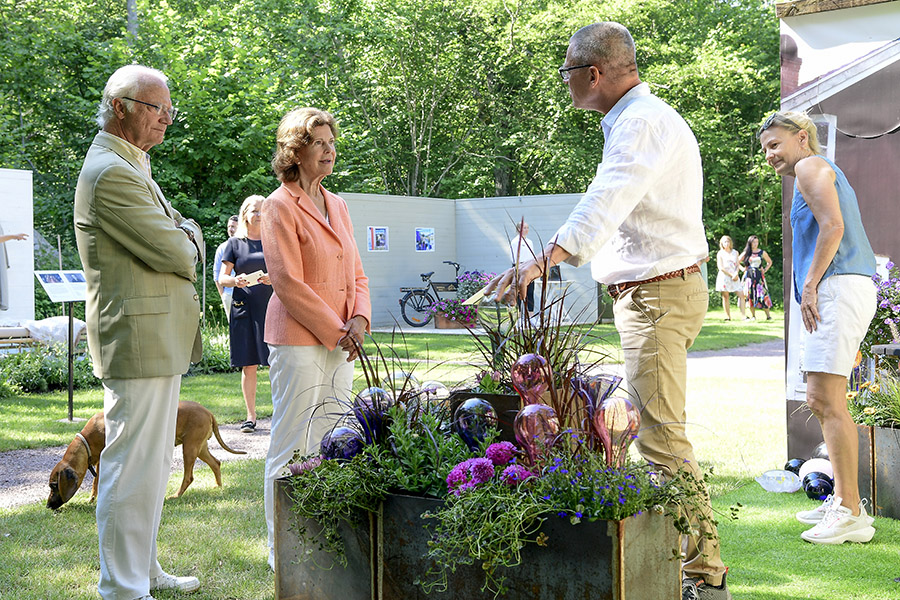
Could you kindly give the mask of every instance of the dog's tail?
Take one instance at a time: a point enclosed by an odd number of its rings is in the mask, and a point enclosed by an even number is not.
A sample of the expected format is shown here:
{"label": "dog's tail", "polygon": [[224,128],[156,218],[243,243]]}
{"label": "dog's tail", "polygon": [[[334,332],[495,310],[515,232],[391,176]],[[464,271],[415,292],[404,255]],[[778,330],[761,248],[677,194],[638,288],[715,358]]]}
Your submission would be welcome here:
{"label": "dog's tail", "polygon": [[247,454],[246,451],[235,450],[226,445],[222,439],[220,435],[218,425],[214,415],[212,415],[212,429],[215,436],[220,446],[227,451],[231,453],[238,454]]}

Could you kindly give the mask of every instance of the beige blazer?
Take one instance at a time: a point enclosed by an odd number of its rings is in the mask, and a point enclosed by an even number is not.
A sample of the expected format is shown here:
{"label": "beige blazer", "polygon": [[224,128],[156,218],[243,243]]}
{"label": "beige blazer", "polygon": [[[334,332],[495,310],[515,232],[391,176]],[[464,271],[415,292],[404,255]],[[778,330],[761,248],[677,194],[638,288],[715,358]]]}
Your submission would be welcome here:
{"label": "beige blazer", "polygon": [[354,237],[348,209],[344,200],[322,188],[329,217],[328,223],[308,196],[296,183],[284,183],[262,203],[262,239],[265,258],[274,293],[269,303],[266,317],[265,340],[268,344],[305,346],[322,345],[333,351],[344,334],[340,329],[351,317],[359,315],[371,323],[371,310],[368,285]]}
{"label": "beige blazer", "polygon": [[157,184],[128,156],[125,140],[102,131],[97,134],[88,151],[75,191],[74,221],[77,245],[85,274],[87,288],[86,309],[87,335],[95,375],[101,378],[125,379],[170,376],[185,373],[190,363],[201,358],[200,320],[201,304],[193,284],[196,279],[196,264],[204,258],[202,234],[197,223],[183,217],[166,200]]}

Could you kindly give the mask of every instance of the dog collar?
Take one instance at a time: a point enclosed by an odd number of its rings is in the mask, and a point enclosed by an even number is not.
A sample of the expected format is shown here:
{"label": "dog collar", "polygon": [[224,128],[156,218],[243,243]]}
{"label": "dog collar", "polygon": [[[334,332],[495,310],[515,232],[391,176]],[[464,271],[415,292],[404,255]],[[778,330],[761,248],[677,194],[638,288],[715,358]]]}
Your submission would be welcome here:
{"label": "dog collar", "polygon": [[96,471],[92,464],[92,455],[90,447],[85,437],[80,433],[76,433],[76,437],[82,444],[85,448],[87,452],[88,456],[88,469],[94,478],[98,477]]}

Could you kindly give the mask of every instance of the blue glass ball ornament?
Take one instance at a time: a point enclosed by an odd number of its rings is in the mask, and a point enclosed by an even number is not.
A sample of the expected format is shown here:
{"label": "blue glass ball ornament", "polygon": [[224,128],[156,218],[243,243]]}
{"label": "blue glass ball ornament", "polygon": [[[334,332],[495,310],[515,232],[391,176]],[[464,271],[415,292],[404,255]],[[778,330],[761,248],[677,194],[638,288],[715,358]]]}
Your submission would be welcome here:
{"label": "blue glass ball ornament", "polygon": [[832,494],[834,490],[833,482],[829,479],[813,478],[808,483],[805,489],[807,496],[811,499],[820,500],[824,500],[827,496]]}
{"label": "blue glass ball ornament", "polygon": [[816,471],[812,471],[804,475],[801,481],[802,488],[806,490],[810,482],[815,479],[830,480],[829,476],[824,473]]}
{"label": "blue glass ball ornament", "polygon": [[465,400],[454,411],[452,428],[463,440],[471,450],[476,451],[483,440],[488,429],[497,426],[497,416],[491,404],[484,399],[475,397]]}
{"label": "blue glass ball ornament", "polygon": [[784,470],[792,472],[799,476],[799,471],[801,467],[805,461],[802,459],[796,458],[788,460],[784,467]]}
{"label": "blue glass ball ornament", "polygon": [[825,442],[823,442],[816,446],[810,458],[819,458],[827,460],[830,460],[828,450]]}
{"label": "blue glass ball ornament", "polygon": [[353,413],[362,428],[367,443],[372,443],[378,439],[383,430],[385,413],[395,403],[392,395],[384,389],[379,387],[371,387],[365,389],[356,395],[353,404]]}
{"label": "blue glass ball ornament", "polygon": [[362,451],[365,445],[365,441],[360,433],[348,427],[337,427],[325,435],[322,440],[320,446],[321,456],[326,459],[344,461],[349,460]]}

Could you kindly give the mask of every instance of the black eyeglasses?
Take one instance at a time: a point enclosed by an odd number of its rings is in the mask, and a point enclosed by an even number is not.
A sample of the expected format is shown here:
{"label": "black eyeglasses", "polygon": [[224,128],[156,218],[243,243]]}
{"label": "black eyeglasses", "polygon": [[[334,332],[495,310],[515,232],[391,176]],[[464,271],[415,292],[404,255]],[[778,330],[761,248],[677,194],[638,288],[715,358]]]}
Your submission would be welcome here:
{"label": "black eyeglasses", "polygon": [[570,78],[570,71],[590,67],[595,65],[589,64],[584,64],[576,66],[568,67],[563,67],[558,69],[559,74],[564,82],[568,82]]}
{"label": "black eyeglasses", "polygon": [[125,99],[155,108],[158,116],[162,116],[164,113],[168,115],[171,120],[174,121],[178,113],[178,109],[173,107],[167,109],[159,105],[154,104],[132,98],[128,97],[122,97]]}
{"label": "black eyeglasses", "polygon": [[792,120],[776,112],[775,112],[767,118],[767,119],[759,129],[756,134],[756,138],[759,139],[762,133],[775,124],[776,119],[783,123],[791,126],[799,130],[803,129],[802,127]]}

